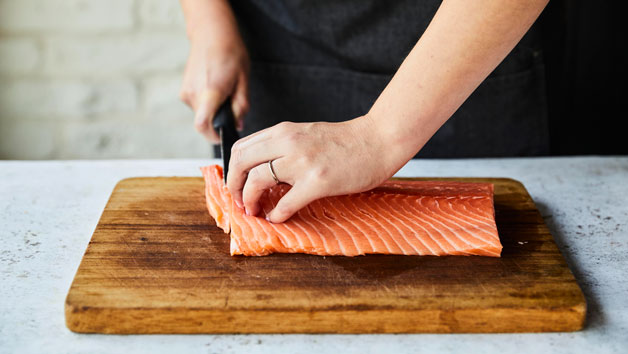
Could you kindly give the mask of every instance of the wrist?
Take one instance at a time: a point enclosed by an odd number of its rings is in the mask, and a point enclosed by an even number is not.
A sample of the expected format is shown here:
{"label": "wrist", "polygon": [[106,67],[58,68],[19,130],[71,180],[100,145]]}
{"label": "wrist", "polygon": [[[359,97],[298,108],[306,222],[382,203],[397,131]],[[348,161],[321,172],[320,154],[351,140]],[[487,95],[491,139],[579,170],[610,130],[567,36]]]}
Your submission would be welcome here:
{"label": "wrist", "polygon": [[211,38],[216,30],[213,26],[206,21],[202,21],[198,22],[188,21],[186,25],[186,34],[188,39],[192,42],[204,39]]}
{"label": "wrist", "polygon": [[225,25],[217,26],[216,24],[201,23],[194,25],[188,25],[186,31],[188,39],[191,44],[208,44],[206,43],[216,44],[225,47],[231,46],[232,47],[242,45],[243,42],[237,28],[231,28]]}
{"label": "wrist", "polygon": [[421,136],[421,130],[409,125],[407,120],[404,121],[393,115],[387,115],[383,116],[369,112],[361,118],[364,124],[369,126],[371,133],[370,139],[372,142],[382,154],[380,163],[383,169],[388,172],[388,178],[398,171],[406,163],[415,156],[424,143],[420,142],[424,140]]}
{"label": "wrist", "polygon": [[186,33],[189,41],[204,40],[218,41],[222,38],[240,38],[237,22],[229,4],[226,0],[201,1],[195,0],[183,0],[181,1],[186,22]]}
{"label": "wrist", "polygon": [[204,53],[201,55],[205,55],[211,58],[229,58],[229,60],[236,60],[248,65],[249,58],[247,49],[238,33],[227,34],[223,32],[217,35],[216,32],[209,29],[202,29],[204,30],[199,30],[190,36],[190,48],[191,52]]}
{"label": "wrist", "polygon": [[349,121],[353,127],[349,133],[353,136],[358,137],[363,141],[360,143],[367,147],[367,152],[368,158],[374,166],[377,166],[378,174],[374,176],[377,180],[376,185],[392,176],[408,161],[397,143],[398,138],[386,125],[382,120],[369,114],[366,114]]}

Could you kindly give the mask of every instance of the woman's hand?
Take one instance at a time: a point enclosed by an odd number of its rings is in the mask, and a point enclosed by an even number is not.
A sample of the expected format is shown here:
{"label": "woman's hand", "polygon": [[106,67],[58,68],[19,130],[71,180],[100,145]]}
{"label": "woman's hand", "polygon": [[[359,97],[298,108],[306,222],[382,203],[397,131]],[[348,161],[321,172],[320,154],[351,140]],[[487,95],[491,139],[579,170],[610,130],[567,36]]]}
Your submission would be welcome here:
{"label": "woman's hand", "polygon": [[[197,130],[213,142],[219,142],[219,138],[212,126],[212,121],[219,107],[226,99],[230,99],[233,112],[236,119],[236,127],[242,129],[242,119],[249,107],[248,94],[248,76],[250,64],[248,53],[239,33],[228,3],[219,1],[205,2],[182,2],[188,23],[188,36],[190,40],[190,51],[184,74],[180,95],[181,100],[195,111],[194,123]],[[206,15],[198,18],[200,13]]]}
{"label": "woman's hand", "polygon": [[393,175],[401,165],[383,157],[389,152],[368,115],[344,123],[296,123],[284,122],[239,140],[232,148],[227,185],[238,207],[244,207],[248,215],[257,215],[260,210],[258,201],[263,192],[276,184],[269,169],[267,162],[272,160],[275,173],[279,181],[292,185],[291,189],[267,216],[268,220],[275,223],[283,222],[304,206],[317,199],[328,196],[340,195],[364,191],[375,187]]}

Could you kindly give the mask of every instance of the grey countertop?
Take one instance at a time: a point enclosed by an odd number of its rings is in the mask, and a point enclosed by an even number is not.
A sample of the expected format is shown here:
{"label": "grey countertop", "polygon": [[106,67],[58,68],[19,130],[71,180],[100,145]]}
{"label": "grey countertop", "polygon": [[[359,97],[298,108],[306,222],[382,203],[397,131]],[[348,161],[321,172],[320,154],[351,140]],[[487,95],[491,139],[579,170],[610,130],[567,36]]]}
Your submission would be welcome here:
{"label": "grey countertop", "polygon": [[40,162],[0,161],[0,348],[0,352],[103,353],[117,352],[250,353],[299,353],[322,352],[362,353],[447,352],[517,353],[522,352],[595,353],[628,352],[628,157],[574,157],[558,158],[431,160],[410,161],[397,176],[476,176],[509,177],[522,181],[537,204],[587,298],[589,313],[585,330],[573,333],[515,334],[396,335],[88,335],[71,333],[64,325],[64,299],[89,240],[114,185],[122,178],[134,176],[200,176],[198,167],[217,161],[196,160],[44,161]]}

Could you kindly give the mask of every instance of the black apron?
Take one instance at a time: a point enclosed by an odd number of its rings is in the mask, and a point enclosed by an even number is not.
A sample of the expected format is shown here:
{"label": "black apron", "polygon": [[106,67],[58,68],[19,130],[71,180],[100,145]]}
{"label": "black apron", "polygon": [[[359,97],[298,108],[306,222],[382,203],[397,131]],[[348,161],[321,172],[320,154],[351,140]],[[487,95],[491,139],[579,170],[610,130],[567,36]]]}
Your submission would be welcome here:
{"label": "black apron", "polygon": [[[365,115],[426,28],[440,5],[440,0],[398,0],[392,1],[360,0],[331,1],[279,0],[238,0],[231,2],[251,58],[250,93],[251,110],[245,118],[245,135],[284,121],[302,122],[321,121],[342,121]],[[549,153],[549,143],[544,74],[538,30],[533,27],[519,44],[433,137],[419,153],[417,157],[484,157],[545,155]]]}

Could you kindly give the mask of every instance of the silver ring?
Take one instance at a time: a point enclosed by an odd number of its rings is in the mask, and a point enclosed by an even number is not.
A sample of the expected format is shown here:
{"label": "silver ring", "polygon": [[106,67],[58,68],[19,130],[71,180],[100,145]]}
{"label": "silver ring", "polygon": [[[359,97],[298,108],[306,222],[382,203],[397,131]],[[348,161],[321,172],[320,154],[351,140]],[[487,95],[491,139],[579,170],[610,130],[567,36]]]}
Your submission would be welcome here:
{"label": "silver ring", "polygon": [[281,183],[279,179],[278,179],[276,175],[272,164],[274,160],[269,160],[268,163],[269,169],[272,177],[276,183],[276,184],[280,184]]}

